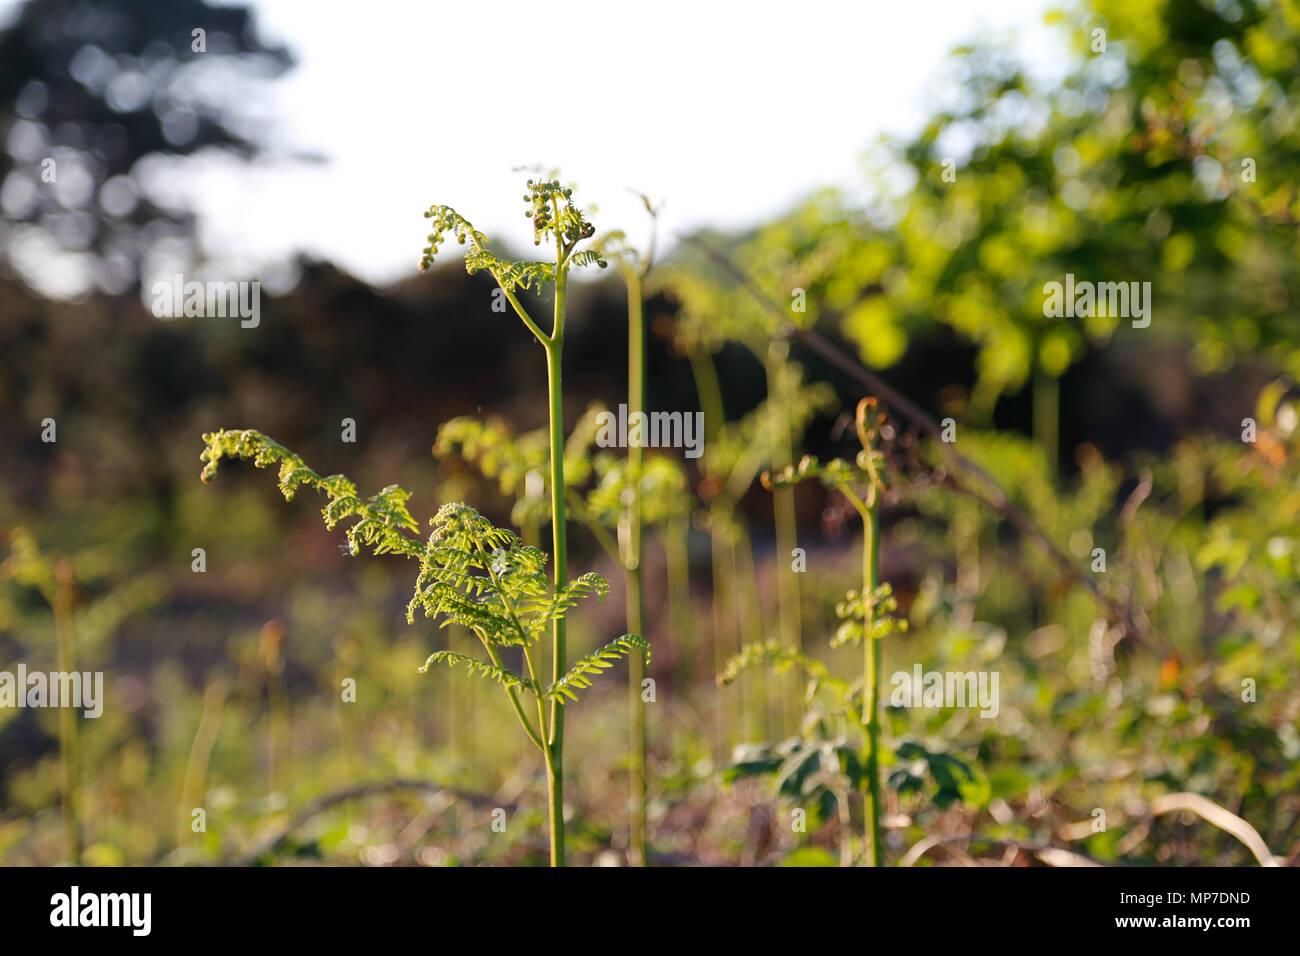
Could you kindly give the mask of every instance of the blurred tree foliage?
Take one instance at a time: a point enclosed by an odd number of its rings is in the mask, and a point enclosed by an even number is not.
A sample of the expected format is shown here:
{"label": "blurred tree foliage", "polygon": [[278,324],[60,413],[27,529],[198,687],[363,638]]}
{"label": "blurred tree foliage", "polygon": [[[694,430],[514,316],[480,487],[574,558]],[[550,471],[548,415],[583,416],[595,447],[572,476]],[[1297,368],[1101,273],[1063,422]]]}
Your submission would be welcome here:
{"label": "blurred tree foliage", "polygon": [[61,292],[82,292],[97,287],[111,293],[133,292],[149,251],[165,248],[172,259],[193,256],[193,214],[174,199],[157,193],[149,160],[190,155],[213,148],[252,159],[261,152],[259,118],[249,102],[253,84],[282,74],[293,63],[287,48],[260,39],[247,6],[212,6],[202,0],[27,0],[0,36],[0,154],[0,262],[26,277],[51,268],[51,260],[86,279]]}

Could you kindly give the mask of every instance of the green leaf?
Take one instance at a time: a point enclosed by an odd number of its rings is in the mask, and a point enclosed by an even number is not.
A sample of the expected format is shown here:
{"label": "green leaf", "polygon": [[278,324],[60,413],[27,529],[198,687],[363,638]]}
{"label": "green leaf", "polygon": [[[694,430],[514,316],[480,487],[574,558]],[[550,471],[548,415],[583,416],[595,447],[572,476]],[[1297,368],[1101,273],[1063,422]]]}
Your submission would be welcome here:
{"label": "green leaf", "polygon": [[649,643],[639,635],[625,634],[574,662],[566,674],[547,688],[543,696],[547,699],[565,697],[572,700],[578,699],[575,691],[591,686],[591,678],[612,667],[614,662],[629,655],[635,650],[640,650],[644,655],[645,662],[649,662],[651,649]]}
{"label": "green leaf", "polygon": [[535,690],[532,681],[520,677],[509,670],[469,656],[443,650],[432,653],[419,669],[419,673],[425,673],[432,664],[443,663],[454,668],[458,664],[466,667],[470,675],[489,677],[505,686],[529,690]]}

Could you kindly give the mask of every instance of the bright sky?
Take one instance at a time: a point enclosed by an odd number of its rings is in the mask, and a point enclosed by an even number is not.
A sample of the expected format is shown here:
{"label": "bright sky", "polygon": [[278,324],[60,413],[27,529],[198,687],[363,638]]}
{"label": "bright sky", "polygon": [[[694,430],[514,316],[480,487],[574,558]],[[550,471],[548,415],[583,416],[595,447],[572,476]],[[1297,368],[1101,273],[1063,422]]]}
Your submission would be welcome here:
{"label": "bright sky", "polygon": [[[946,51],[979,35],[1009,36],[1034,63],[1060,63],[1059,39],[1040,24],[1048,0],[918,0],[900,5],[873,0],[574,2],[372,0],[346,4],[309,0],[254,0],[264,34],[289,44],[300,65],[271,88],[272,102],[258,107],[282,119],[272,130],[278,142],[325,154],[325,166],[254,168],[212,162],[177,185],[194,195],[203,214],[205,246],[233,272],[299,249],[334,260],[367,280],[383,284],[413,272],[428,229],[421,212],[435,201],[451,204],[492,237],[507,237],[520,249],[531,236],[523,214],[521,165],[554,165],[579,185],[579,199],[598,204],[597,229],[625,228],[636,242],[647,222],[629,187],[666,202],[660,233],[668,237],[697,225],[749,226],[823,184],[863,185],[862,153],[883,132],[914,132],[933,96]],[[550,66],[558,58],[568,79],[556,84]]]}

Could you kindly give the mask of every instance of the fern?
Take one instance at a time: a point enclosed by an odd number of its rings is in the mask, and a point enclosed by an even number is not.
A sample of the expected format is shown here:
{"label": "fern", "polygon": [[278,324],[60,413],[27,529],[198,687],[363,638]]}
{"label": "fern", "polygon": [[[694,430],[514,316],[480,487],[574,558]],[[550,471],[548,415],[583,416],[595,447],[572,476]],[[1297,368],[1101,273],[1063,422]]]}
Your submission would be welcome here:
{"label": "fern", "polygon": [[548,698],[563,697],[577,701],[576,689],[585,689],[591,686],[591,678],[612,667],[614,662],[628,656],[635,650],[640,651],[646,664],[650,662],[651,650],[649,643],[639,635],[625,634],[588,655],[578,659],[563,677],[549,686],[543,695]]}
{"label": "fern", "polygon": [[419,673],[425,673],[432,664],[441,663],[454,667],[459,664],[465,665],[469,673],[484,678],[491,678],[507,687],[535,691],[535,686],[532,682],[518,676],[509,670],[469,656],[444,650],[433,653],[419,669]]}
{"label": "fern", "polygon": [[[516,438],[500,419],[481,424],[465,418],[449,422],[439,433],[434,451],[441,456],[457,451],[512,495],[530,474],[546,468],[553,548],[550,556],[461,503],[444,504],[431,521],[430,537],[423,541],[408,508],[409,492],[394,484],[364,499],[352,482],[342,475],[321,476],[292,451],[254,430],[221,431],[205,435],[203,481],[211,480],[223,458],[246,458],[261,468],[278,466],[280,490],[288,500],[304,485],[327,497],[322,513],[328,529],[350,520],[346,533],[352,555],[367,545],[375,554],[396,553],[418,561],[419,569],[406,615],[411,624],[419,611],[442,627],[454,624],[470,630],[483,645],[486,660],[441,650],[431,654],[421,671],[438,662],[501,683],[524,730],[545,761],[552,865],[564,864],[563,775],[564,704],[619,658],[649,646],[639,634],[628,634],[569,666],[566,662],[566,614],[584,598],[606,595],[610,584],[595,572],[567,580],[566,485],[561,373],[568,273],[575,267],[608,265],[599,249],[577,249],[596,232],[572,198],[574,190],[555,179],[528,180],[525,200],[536,246],[554,240],[554,261],[507,261],[490,250],[486,236],[449,205],[433,205],[424,214],[432,224],[419,266],[429,269],[449,235],[465,247],[466,271],[491,273],[512,309],[547,352],[549,421],[545,435]],[[542,292],[553,289],[554,322],[547,333],[515,294],[522,291]],[[526,535],[535,538],[542,514],[541,495],[528,495],[527,508],[515,510]],[[551,684],[543,691],[537,652],[550,630]],[[518,650],[528,676],[508,670],[499,658],[501,649]],[[589,415],[575,432],[575,444],[585,451],[595,437]],[[537,713],[530,717],[520,699],[531,695]],[[585,479],[583,455],[569,466]]]}
{"label": "fern", "polygon": [[279,465],[278,487],[286,500],[292,501],[301,485],[309,486],[329,499],[322,512],[327,528],[333,530],[342,521],[350,517],[359,519],[346,531],[350,552],[359,555],[361,543],[370,546],[375,554],[396,553],[415,558],[423,556],[424,546],[409,533],[418,531],[418,526],[405,505],[411,494],[397,485],[390,485],[364,501],[359,496],[355,485],[343,475],[322,476],[311,468],[296,454],[256,430],[223,430],[203,435],[206,447],[200,458],[205,462],[200,478],[206,483],[214,477],[223,458],[250,458],[258,468]]}
{"label": "fern", "polygon": [[745,645],[738,654],[729,659],[722,674],[717,677],[718,684],[727,685],[733,683],[746,670],[758,667],[769,667],[779,674],[794,669],[802,670],[813,680],[826,681],[832,679],[824,663],[775,641]]}
{"label": "fern", "polygon": [[880,822],[879,762],[880,712],[879,704],[880,646],[882,638],[906,629],[906,623],[892,616],[898,605],[888,584],[879,583],[879,496],[886,486],[885,455],[876,447],[877,439],[887,433],[888,425],[874,398],[864,398],[858,404],[855,421],[861,450],[852,463],[838,458],[824,464],[810,455],[775,476],[765,471],[761,484],[770,490],[812,479],[843,494],[862,519],[862,588],[848,591],[835,610],[843,622],[830,641],[831,646],[861,645],[863,649],[863,675],[860,684],[851,685],[831,678],[824,664],[776,643],[749,646],[729,662],[719,682],[730,683],[747,667],[768,666],[779,672],[798,666],[810,676],[807,698],[810,704],[819,686],[829,686],[838,698],[841,712],[851,714],[864,728],[866,741],[865,778],[867,786],[864,840],[872,866],[883,862]]}
{"label": "fern", "polygon": [[[567,580],[566,487],[561,372],[568,272],[575,267],[608,264],[599,250],[576,248],[594,235],[594,228],[557,180],[529,180],[526,201],[536,244],[554,239],[555,261],[507,261],[491,251],[484,235],[449,205],[434,205],[424,215],[432,221],[420,268],[428,269],[449,234],[466,247],[466,270],[490,272],[518,317],[546,350],[550,415],[546,436],[517,440],[499,420],[481,425],[465,418],[452,421],[439,434],[435,452],[441,455],[458,450],[511,494],[528,474],[547,466],[553,564],[547,574],[548,556],[463,504],[445,504],[434,516],[428,541],[418,539],[419,528],[406,506],[411,494],[394,484],[365,499],[343,475],[322,476],[291,451],[255,430],[221,431],[205,435],[203,481],[211,480],[223,458],[248,458],[258,467],[279,466],[279,488],[288,500],[305,484],[328,498],[322,513],[328,529],[353,518],[346,532],[352,555],[367,545],[375,554],[396,553],[419,561],[419,570],[406,615],[412,624],[418,610],[441,626],[460,624],[480,638],[488,660],[437,651],[425,662],[464,666],[469,674],[492,678],[504,687],[521,726],[545,759],[552,865],[564,864],[563,777],[564,701],[589,684],[591,675],[608,667],[616,648],[645,647],[640,635],[627,635],[566,670],[566,615],[581,599],[607,594],[609,583],[594,573]],[[553,288],[554,321],[548,334],[515,294],[524,290],[538,292]],[[551,686],[541,693],[540,663],[535,652],[549,627],[551,634]],[[542,515],[540,500],[515,511],[526,533],[535,532]],[[500,662],[499,649],[519,648],[528,676],[512,673]],[[583,450],[593,441],[594,427],[584,418],[575,437]],[[526,714],[520,695],[532,695],[537,716]],[[586,462],[576,461],[570,466],[579,473]]]}

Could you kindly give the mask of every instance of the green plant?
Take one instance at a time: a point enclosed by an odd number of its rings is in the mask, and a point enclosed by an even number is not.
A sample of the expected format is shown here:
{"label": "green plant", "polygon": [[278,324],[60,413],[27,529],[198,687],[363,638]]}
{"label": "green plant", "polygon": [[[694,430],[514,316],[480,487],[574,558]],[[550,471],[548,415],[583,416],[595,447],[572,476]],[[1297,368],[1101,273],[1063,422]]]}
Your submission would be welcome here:
{"label": "green plant", "polygon": [[[772,666],[779,672],[798,666],[812,679],[805,699],[812,703],[820,686],[829,687],[838,704],[831,716],[850,716],[865,732],[865,753],[860,765],[840,758],[840,770],[852,783],[865,782],[864,840],[870,865],[879,866],[884,861],[880,825],[881,802],[880,779],[881,734],[879,693],[882,639],[907,627],[891,613],[898,608],[889,585],[879,582],[879,495],[885,487],[884,456],[874,445],[887,423],[874,398],[863,398],[856,410],[856,430],[862,449],[852,464],[839,458],[823,464],[809,455],[779,475],[764,473],[761,483],[769,489],[813,478],[844,496],[862,519],[862,589],[849,591],[836,610],[842,622],[831,640],[831,646],[863,646],[862,683],[853,686],[832,677],[824,665],[795,650],[768,643],[747,646],[733,659],[720,679],[727,684],[747,668],[758,665]],[[813,748],[802,742],[782,758],[810,759],[810,754],[821,753],[825,762],[844,748],[840,738],[827,742],[823,736]],[[810,707],[814,726],[822,726],[822,713]],[[798,788],[803,791],[805,776],[796,776]],[[809,721],[806,715],[803,728],[807,732]]]}
{"label": "green plant", "polygon": [[[626,457],[592,448],[604,407],[594,402],[578,421],[565,444],[568,515],[590,531],[609,558],[624,570],[628,633],[642,633],[641,592],[641,548],[638,535],[634,544],[633,523],[639,531],[672,525],[677,531],[689,510],[686,476],[679,463],[664,455]],[[440,457],[457,455],[487,478],[495,480],[502,495],[516,498],[511,517],[519,524],[531,527],[550,514],[543,495],[529,495],[526,476],[544,464],[545,430],[516,435],[505,421],[496,416],[481,422],[469,416],[448,421],[440,427],[433,451]],[[644,863],[644,757],[645,731],[642,692],[643,666],[629,666],[632,775],[631,851],[633,864]],[[584,491],[589,479],[595,482]]]}
{"label": "green plant", "polygon": [[[444,504],[430,522],[432,532],[425,543],[414,536],[419,527],[407,508],[409,492],[393,484],[362,500],[355,485],[343,475],[320,476],[294,453],[255,430],[220,431],[205,435],[203,481],[212,479],[222,458],[248,458],[258,467],[279,466],[279,489],[289,501],[304,484],[329,498],[322,514],[331,531],[343,520],[356,519],[346,530],[349,551],[356,556],[364,544],[377,555],[394,553],[418,560],[419,570],[406,616],[413,624],[417,609],[443,626],[458,625],[472,632],[482,644],[488,660],[444,650],[431,653],[422,670],[435,663],[464,667],[467,673],[499,682],[529,740],[538,748],[547,769],[549,807],[556,807],[560,798],[559,752],[556,746],[556,702],[577,699],[577,691],[590,687],[592,678],[634,652],[649,656],[649,645],[641,635],[624,634],[544,681],[536,652],[550,630],[583,598],[608,592],[608,581],[592,572],[571,581],[553,585],[545,573],[547,554],[522,543],[512,532],[495,526],[474,509],[459,503]],[[550,813],[552,864],[563,865],[563,821],[558,813]],[[503,663],[502,652],[517,648],[526,669],[526,676],[514,672]],[[524,705],[525,694],[534,700],[536,717],[531,719]]]}
{"label": "green plant", "polygon": [[[615,264],[626,287],[628,323],[628,377],[627,414],[630,419],[645,412],[646,388],[644,301],[644,283],[653,261],[654,241],[644,256],[627,243],[624,233],[615,232],[602,237],[600,248]],[[639,442],[630,442],[627,453],[626,478],[622,483],[623,512],[618,523],[619,556],[626,579],[626,627],[633,633],[644,633],[642,564],[644,559],[642,479],[644,468],[644,449]],[[628,688],[631,765],[630,769],[631,811],[629,848],[633,865],[644,865],[646,861],[646,786],[647,752],[646,704],[642,686],[646,671],[638,660],[629,662]],[[657,211],[643,195],[642,202],[653,219]]]}
{"label": "green plant", "polygon": [[[540,246],[545,239],[554,240],[554,261],[511,261],[500,259],[488,247],[486,237],[450,206],[434,205],[425,214],[433,223],[420,268],[430,267],[447,232],[453,234],[459,244],[470,246],[464,258],[468,272],[488,271],[517,315],[546,351],[548,375],[551,518],[553,542],[553,583],[557,590],[564,586],[567,574],[562,365],[568,274],[573,267],[607,264],[598,251],[576,247],[593,236],[595,229],[572,200],[573,190],[554,179],[545,181],[529,179],[524,200],[533,225],[534,245]],[[551,865],[564,865],[563,790],[564,698],[551,699],[548,746],[548,767],[552,845]],[[549,285],[553,294],[553,319],[550,334],[545,333],[515,294],[521,290],[540,290]],[[565,670],[567,654],[565,624],[562,614],[553,620],[552,671],[557,680]]]}
{"label": "green plant", "polygon": [[[85,549],[72,555],[58,556],[44,552],[28,529],[14,528],[8,536],[12,553],[0,566],[0,581],[10,581],[22,588],[34,588],[50,611],[57,671],[69,675],[86,664],[85,658],[99,653],[101,646],[127,617],[157,602],[161,590],[153,575],[143,574],[125,582],[104,584],[116,557],[111,549]],[[63,826],[68,858],[72,865],[82,865],[86,831],[82,797],[81,735],[77,711],[64,705],[58,712],[58,732]],[[88,585],[100,592],[92,600],[87,594]],[[0,621],[9,615],[0,607]],[[30,630],[37,630],[36,622],[29,622]]]}

